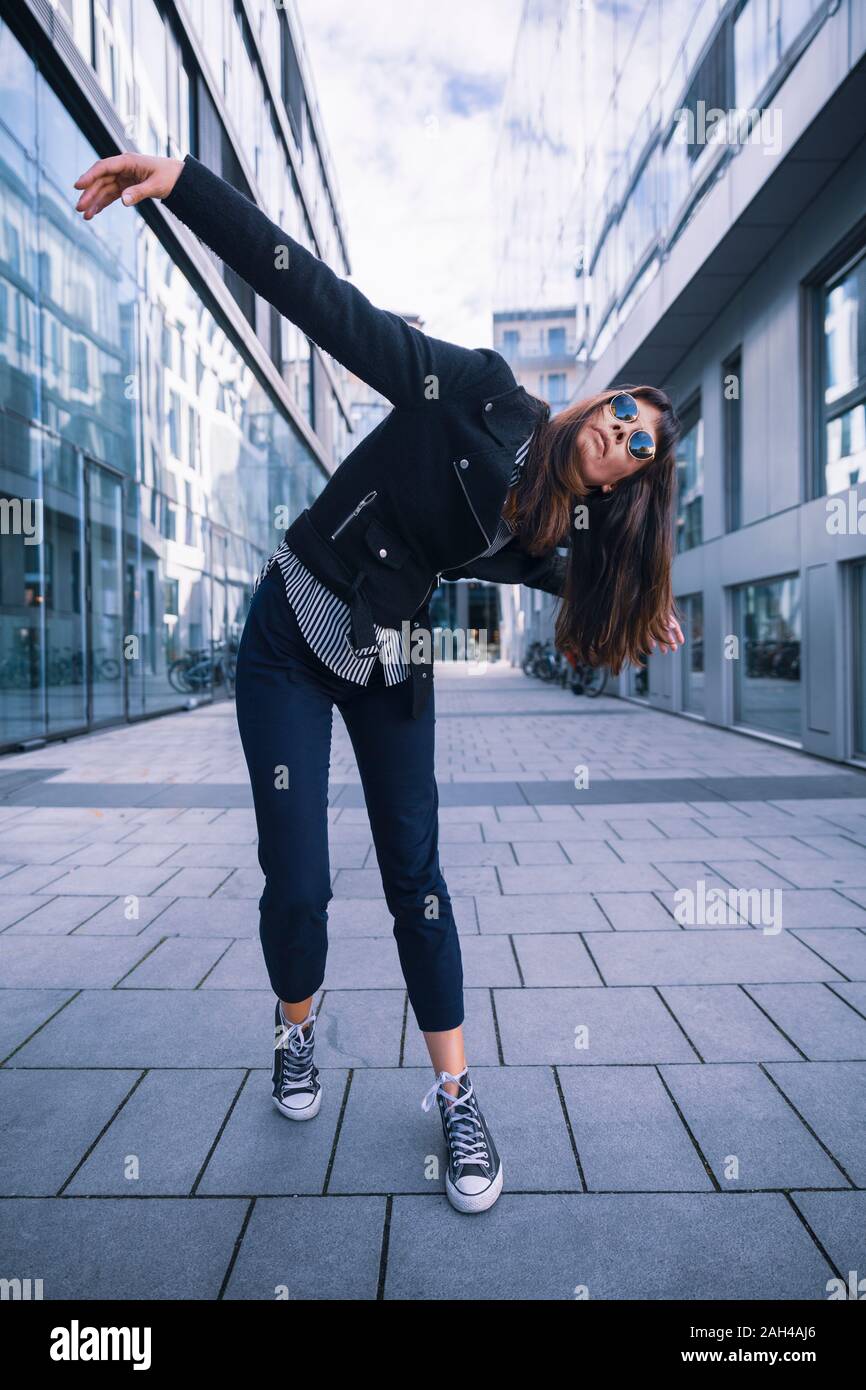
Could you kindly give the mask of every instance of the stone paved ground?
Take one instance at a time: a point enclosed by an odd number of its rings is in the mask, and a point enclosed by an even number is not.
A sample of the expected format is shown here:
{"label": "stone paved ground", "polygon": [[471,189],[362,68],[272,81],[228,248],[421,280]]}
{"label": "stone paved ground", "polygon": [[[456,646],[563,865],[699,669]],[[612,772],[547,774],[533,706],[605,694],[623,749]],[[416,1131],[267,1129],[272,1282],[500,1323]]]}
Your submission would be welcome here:
{"label": "stone paved ground", "polygon": [[[272,1299],[281,1288],[292,1298],[571,1298],[584,1285],[593,1299],[826,1298],[827,1279],[866,1269],[866,784],[859,774],[771,745],[609,699],[588,703],[497,666],[481,676],[436,667],[442,861],[461,927],[467,985],[467,1037],[480,1095],[504,1155],[507,1189],[492,1213],[459,1217],[441,1196],[439,1118],[419,1108],[431,1074],[405,996],[351,750],[336,716],[330,818],[335,897],[318,1050],[326,1097],[317,1122],[292,1127],[270,1105],[272,1001],[258,946],[256,834],[232,707],[221,704],[0,761],[0,1052],[2,1277],[43,1278],[46,1297]],[[782,902],[781,932],[729,904],[727,921],[676,920],[674,893],[702,881],[710,888],[768,890],[766,904]],[[590,787],[575,790],[574,767],[589,767]]]}

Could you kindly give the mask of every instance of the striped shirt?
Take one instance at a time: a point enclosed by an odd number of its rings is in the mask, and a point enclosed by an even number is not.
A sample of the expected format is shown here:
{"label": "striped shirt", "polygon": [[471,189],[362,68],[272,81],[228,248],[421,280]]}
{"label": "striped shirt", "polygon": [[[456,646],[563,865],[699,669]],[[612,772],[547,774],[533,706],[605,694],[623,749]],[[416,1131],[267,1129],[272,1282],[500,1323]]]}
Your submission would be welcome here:
{"label": "striped shirt", "polygon": [[[276,562],[280,566],[286,593],[304,637],[311,649],[327,667],[345,679],[360,684],[367,684],[377,661],[382,660],[386,686],[392,686],[409,677],[410,667],[403,653],[402,634],[398,629],[373,623],[378,650],[359,656],[350,645],[350,612],[348,604],[335,595],[305,567],[284,539],[264,564],[253,586],[254,593]],[[481,559],[493,555],[512,539],[516,530],[501,516],[496,534]],[[517,484],[532,438],[531,434],[518,449],[508,488]]]}

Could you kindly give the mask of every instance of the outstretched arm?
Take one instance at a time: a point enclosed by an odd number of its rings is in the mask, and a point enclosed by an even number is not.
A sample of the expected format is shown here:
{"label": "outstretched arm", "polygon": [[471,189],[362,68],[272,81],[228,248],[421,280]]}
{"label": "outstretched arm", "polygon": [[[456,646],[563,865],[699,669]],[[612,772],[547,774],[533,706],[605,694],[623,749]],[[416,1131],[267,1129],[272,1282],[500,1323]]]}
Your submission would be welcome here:
{"label": "outstretched arm", "polygon": [[84,191],[76,207],[88,220],[120,196],[127,206],[155,196],[259,293],[322,348],[393,403],[409,409],[468,390],[483,382],[482,392],[501,370],[501,358],[489,349],[468,349],[430,336],[408,325],[398,314],[375,307],[365,295],[270,220],[255,204],[189,154],[184,161],[128,154],[99,161],[76,181],[75,187]]}
{"label": "outstretched arm", "polygon": [[[533,556],[511,544],[490,557],[477,559],[466,566],[447,570],[442,577],[448,580],[474,578],[493,583],[517,583],[550,593],[559,598],[564,596],[568,559],[555,549],[540,556]],[[672,614],[667,625],[667,639],[651,640],[650,647],[662,653],[675,653],[686,641],[676,617]]]}
{"label": "outstretched arm", "polygon": [[522,550],[512,542],[490,557],[477,559],[462,567],[447,570],[444,575],[445,579],[475,578],[492,583],[517,583],[563,597],[567,565],[567,558],[554,550],[539,556],[533,556]]}

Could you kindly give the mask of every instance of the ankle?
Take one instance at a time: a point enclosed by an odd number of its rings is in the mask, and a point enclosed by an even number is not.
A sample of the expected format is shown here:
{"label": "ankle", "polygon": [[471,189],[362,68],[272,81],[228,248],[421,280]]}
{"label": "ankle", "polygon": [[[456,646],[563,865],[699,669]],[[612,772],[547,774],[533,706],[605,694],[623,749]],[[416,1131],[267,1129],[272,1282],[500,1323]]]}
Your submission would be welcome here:
{"label": "ankle", "polygon": [[450,1081],[443,1083],[443,1088],[447,1094],[454,1098],[458,1098],[461,1092],[461,1087],[466,1084],[462,1080],[468,1070],[468,1066],[464,1059],[463,1065],[460,1070],[450,1074],[458,1076],[461,1080],[453,1082]]}
{"label": "ankle", "polygon": [[312,1029],[315,1019],[311,1012],[304,1019],[294,1020],[287,1018],[285,1012],[282,1001],[280,1001],[279,1011],[281,1022],[285,1028],[300,1027],[305,1037],[308,1037]]}

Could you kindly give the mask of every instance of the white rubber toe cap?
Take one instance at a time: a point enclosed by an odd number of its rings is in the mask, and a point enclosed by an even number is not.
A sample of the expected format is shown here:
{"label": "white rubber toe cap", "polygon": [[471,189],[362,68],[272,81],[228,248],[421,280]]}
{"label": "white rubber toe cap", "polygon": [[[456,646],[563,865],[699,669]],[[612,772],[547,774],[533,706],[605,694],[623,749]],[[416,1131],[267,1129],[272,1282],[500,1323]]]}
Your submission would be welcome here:
{"label": "white rubber toe cap", "polygon": [[287,1096],[282,1100],[272,1096],[274,1105],[284,1116],[293,1120],[305,1120],[314,1118],[319,1112],[321,1105],[322,1094],[321,1089],[315,1094],[298,1092]]}
{"label": "white rubber toe cap", "polygon": [[489,1179],[476,1175],[468,1175],[459,1178],[454,1185],[457,1191],[466,1196],[477,1196],[484,1192],[492,1184]]}

